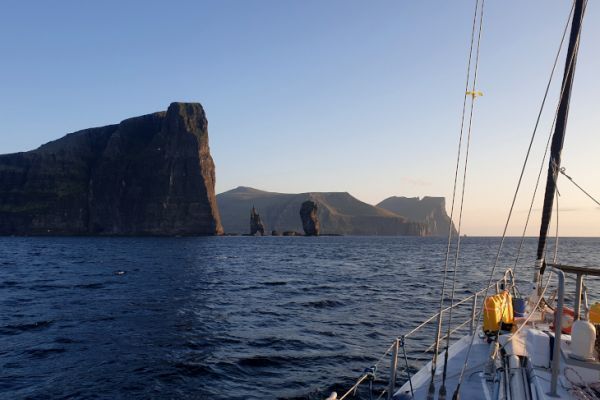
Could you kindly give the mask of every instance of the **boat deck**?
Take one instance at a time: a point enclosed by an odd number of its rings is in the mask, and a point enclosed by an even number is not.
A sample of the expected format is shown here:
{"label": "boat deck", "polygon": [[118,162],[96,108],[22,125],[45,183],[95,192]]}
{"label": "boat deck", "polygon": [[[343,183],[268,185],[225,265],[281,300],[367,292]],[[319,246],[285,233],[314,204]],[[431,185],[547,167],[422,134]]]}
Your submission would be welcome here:
{"label": "boat deck", "polygon": [[[558,397],[550,396],[552,372],[550,368],[534,366],[535,363],[527,362],[522,368],[528,377],[523,387],[527,393],[516,392],[512,384],[500,384],[491,380],[492,375],[484,373],[490,366],[490,355],[493,345],[488,343],[487,338],[479,331],[474,339],[460,392],[460,399],[519,399],[547,400],[559,398],[564,399],[577,399],[584,398],[576,392],[600,385],[600,363],[593,361],[588,362],[574,359],[570,356],[570,335],[561,335],[560,370],[557,391]],[[450,347],[449,352],[446,386],[446,399],[451,399],[456,388],[472,336],[468,335],[461,338]],[[500,336],[499,343],[504,344],[510,340],[505,349],[508,354],[528,358],[535,357],[536,349],[529,348],[525,340],[528,330],[534,329],[554,337],[547,324],[539,323],[525,326],[515,335],[509,333]],[[431,361],[411,378],[415,397],[411,396],[410,383],[406,382],[394,395],[394,399],[426,399],[431,379]],[[435,378],[435,399],[439,399],[439,390],[441,385],[444,359],[444,352],[439,355]],[[512,380],[515,371],[511,370],[508,379]]]}

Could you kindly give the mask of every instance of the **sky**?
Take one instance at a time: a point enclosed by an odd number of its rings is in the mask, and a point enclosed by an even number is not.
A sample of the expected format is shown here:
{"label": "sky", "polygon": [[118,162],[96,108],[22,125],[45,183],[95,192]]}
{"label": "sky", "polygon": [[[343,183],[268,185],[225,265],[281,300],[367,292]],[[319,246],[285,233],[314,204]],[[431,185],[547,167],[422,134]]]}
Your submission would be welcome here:
{"label": "sky", "polygon": [[[0,16],[0,153],[27,151],[72,131],[119,122],[126,118],[166,109],[171,101],[201,102],[208,116],[211,153],[216,163],[217,193],[243,185],[276,192],[345,191],[372,205],[390,196],[445,196],[450,207],[471,25],[474,1],[239,0],[189,1],[3,1]],[[566,0],[486,0],[478,85],[484,95],[476,103],[461,232],[472,236],[501,234],[571,2]],[[600,5],[590,1],[584,25],[563,159],[568,174],[591,194],[600,197],[600,82],[597,75],[600,70]],[[566,236],[600,236],[600,208],[563,178],[559,182],[559,234]],[[557,99],[562,72],[557,73],[508,233],[521,235]],[[528,235],[538,235],[542,194],[536,202]]]}

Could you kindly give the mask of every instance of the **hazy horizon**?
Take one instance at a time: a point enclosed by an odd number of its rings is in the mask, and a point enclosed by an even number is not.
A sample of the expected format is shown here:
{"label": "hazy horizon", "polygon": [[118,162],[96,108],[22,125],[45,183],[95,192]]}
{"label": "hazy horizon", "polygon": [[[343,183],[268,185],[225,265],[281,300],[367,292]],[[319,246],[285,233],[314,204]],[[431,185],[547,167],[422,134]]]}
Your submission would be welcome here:
{"label": "hazy horizon", "polygon": [[[371,205],[391,196],[419,197],[428,196],[445,197],[449,212],[473,5],[473,1],[420,3],[339,1],[265,2],[163,2],[125,3],[110,1],[96,4],[68,1],[57,3],[11,3],[0,17],[0,48],[4,55],[0,70],[2,124],[0,128],[0,154],[31,150],[76,130],[117,123],[129,117],[165,110],[171,101],[197,101],[203,105],[208,117],[211,152],[215,161],[218,193],[240,186],[285,193],[344,191]],[[501,233],[571,1],[513,1],[486,3],[478,87],[485,95],[476,104],[462,232],[470,236],[497,236]],[[600,57],[594,50],[600,35],[600,7],[590,2],[584,24],[562,164],[568,174],[594,196],[600,197],[600,140],[596,132],[599,125]],[[600,208],[564,178],[559,179],[560,236],[600,236]],[[564,59],[562,55],[508,233],[520,237],[557,100]],[[527,235],[537,236],[546,172],[546,164]]]}

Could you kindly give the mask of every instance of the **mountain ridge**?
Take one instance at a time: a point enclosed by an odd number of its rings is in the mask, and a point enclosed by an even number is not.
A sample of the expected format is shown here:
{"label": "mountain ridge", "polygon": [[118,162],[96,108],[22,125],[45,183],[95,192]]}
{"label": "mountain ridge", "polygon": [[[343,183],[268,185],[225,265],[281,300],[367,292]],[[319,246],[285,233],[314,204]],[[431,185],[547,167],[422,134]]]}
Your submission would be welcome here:
{"label": "mountain ridge", "polygon": [[245,233],[249,231],[249,218],[251,207],[256,207],[268,231],[274,230],[279,231],[301,231],[302,225],[298,214],[302,203],[307,200],[315,201],[318,205],[318,216],[323,234],[365,235],[403,235],[426,236],[431,234],[426,223],[418,221],[412,221],[405,217],[389,210],[371,205],[357,199],[347,192],[318,192],[288,193],[270,192],[246,186],[240,186],[216,195],[225,232],[232,233]]}

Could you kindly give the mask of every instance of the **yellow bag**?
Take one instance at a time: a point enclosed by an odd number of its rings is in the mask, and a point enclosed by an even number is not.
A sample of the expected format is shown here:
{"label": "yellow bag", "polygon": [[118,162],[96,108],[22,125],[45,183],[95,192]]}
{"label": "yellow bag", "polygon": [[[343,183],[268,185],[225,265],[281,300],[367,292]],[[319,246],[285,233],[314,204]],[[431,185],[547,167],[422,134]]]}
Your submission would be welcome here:
{"label": "yellow bag", "polygon": [[514,316],[512,304],[512,297],[508,291],[503,292],[486,298],[484,304],[484,317],[483,328],[484,332],[496,332],[500,330],[500,323],[509,324],[513,324],[514,320]]}
{"label": "yellow bag", "polygon": [[600,324],[600,303],[596,302],[590,307],[589,316],[589,322],[593,324]]}

